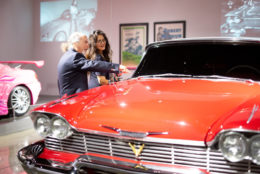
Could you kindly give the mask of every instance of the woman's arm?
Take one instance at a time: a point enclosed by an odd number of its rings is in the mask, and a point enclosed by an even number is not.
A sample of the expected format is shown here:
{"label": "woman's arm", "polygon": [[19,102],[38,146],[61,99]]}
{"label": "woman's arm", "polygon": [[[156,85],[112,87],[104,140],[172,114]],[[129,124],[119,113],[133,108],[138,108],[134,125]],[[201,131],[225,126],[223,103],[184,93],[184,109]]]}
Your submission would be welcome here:
{"label": "woman's arm", "polygon": [[105,85],[109,84],[109,80],[107,80],[105,76],[97,76],[98,80],[100,84],[101,85]]}

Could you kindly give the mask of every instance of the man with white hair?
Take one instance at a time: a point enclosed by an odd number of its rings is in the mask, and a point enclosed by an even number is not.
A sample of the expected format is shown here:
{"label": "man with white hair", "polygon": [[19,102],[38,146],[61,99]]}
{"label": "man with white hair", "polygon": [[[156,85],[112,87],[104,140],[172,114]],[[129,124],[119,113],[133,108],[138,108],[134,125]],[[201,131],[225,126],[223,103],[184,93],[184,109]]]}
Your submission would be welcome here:
{"label": "man with white hair", "polygon": [[65,52],[61,58],[58,64],[58,84],[60,97],[66,94],[69,95],[77,93],[88,89],[87,71],[104,72],[108,72],[119,73],[119,71],[127,71],[126,67],[122,65],[107,62],[103,61],[93,61],[86,59],[82,53],[87,50],[89,46],[88,44],[88,40],[87,36],[82,33],[76,32],[71,34],[67,43],[62,45]]}

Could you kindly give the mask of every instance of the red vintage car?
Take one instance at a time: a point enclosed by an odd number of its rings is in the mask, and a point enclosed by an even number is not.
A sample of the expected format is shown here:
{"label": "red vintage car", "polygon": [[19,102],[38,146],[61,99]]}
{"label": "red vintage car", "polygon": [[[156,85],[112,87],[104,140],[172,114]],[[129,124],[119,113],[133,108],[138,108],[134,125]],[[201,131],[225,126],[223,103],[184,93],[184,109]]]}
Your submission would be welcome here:
{"label": "red vintage car", "polygon": [[260,173],[260,79],[260,60],[259,56],[260,40],[252,38],[188,38],[177,40],[160,42],[149,44],[138,67],[131,78],[127,80],[96,88],[62,98],[36,108],[31,115],[36,130],[44,139],[21,149],[18,153],[18,157],[25,170],[29,173],[37,171],[49,173],[53,172],[64,173],[172,173],[176,174],[233,173]]}

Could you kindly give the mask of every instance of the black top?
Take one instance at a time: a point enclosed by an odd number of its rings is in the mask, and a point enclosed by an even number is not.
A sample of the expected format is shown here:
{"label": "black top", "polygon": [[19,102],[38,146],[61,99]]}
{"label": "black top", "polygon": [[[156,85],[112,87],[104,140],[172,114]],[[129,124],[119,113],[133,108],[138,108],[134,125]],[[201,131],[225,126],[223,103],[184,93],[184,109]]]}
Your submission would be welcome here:
{"label": "black top", "polygon": [[260,80],[260,60],[259,56],[260,44],[260,40],[251,38],[236,39],[228,38],[217,38],[213,39],[207,38],[205,39],[187,39],[159,42],[151,44],[146,47],[146,51],[137,69],[132,77],[157,75],[173,76],[180,77],[180,75],[189,77],[198,78],[202,76],[222,76],[256,80]]}

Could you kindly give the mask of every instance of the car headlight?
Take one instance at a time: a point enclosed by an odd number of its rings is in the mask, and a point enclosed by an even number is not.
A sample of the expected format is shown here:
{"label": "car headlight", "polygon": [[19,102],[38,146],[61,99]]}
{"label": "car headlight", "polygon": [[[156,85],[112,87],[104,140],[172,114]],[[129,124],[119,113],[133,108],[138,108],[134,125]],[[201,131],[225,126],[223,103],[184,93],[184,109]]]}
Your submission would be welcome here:
{"label": "car headlight", "polygon": [[51,131],[51,127],[50,125],[51,121],[50,120],[47,116],[43,115],[41,115],[37,117],[34,123],[34,125],[35,129],[40,136],[45,137],[49,135]]}
{"label": "car headlight", "polygon": [[245,137],[242,134],[231,132],[223,134],[220,138],[219,145],[219,146],[222,153],[224,157],[228,160],[232,162],[237,162],[243,160],[247,155],[247,141]]}
{"label": "car headlight", "polygon": [[64,120],[60,118],[56,118],[58,117],[54,118],[53,119],[51,125],[51,130],[52,132],[51,137],[59,139],[63,139],[71,135],[71,129],[69,124]]}
{"label": "car headlight", "polygon": [[252,156],[252,161],[257,164],[260,165],[260,135],[259,135],[252,137],[249,144],[250,152],[251,158]]}

